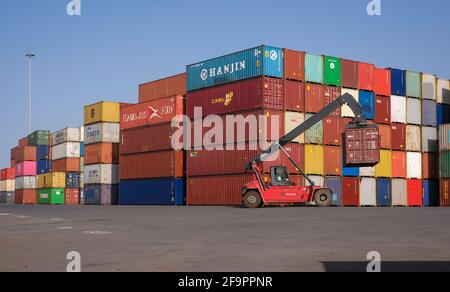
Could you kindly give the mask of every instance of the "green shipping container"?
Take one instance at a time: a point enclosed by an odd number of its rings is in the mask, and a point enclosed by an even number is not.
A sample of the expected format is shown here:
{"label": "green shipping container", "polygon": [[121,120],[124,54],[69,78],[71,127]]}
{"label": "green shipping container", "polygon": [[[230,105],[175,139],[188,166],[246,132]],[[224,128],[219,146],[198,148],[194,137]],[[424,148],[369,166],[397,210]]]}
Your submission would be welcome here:
{"label": "green shipping container", "polygon": [[305,59],[305,78],[307,82],[318,83],[322,84],[323,82],[323,56],[308,54],[306,54]]}
{"label": "green shipping container", "polygon": [[450,178],[450,151],[442,151],[440,152],[439,163],[439,170],[440,178],[444,179],[449,178]]}
{"label": "green shipping container", "polygon": [[327,85],[332,85],[340,87],[342,85],[341,70],[341,61],[338,57],[325,56],[324,59],[324,83]]}
{"label": "green shipping container", "polygon": [[54,188],[50,189],[44,189],[38,190],[38,203],[41,204],[62,205],[66,204],[65,203],[65,194],[64,189],[60,188]]}
{"label": "green shipping container", "polygon": [[420,73],[410,71],[406,71],[406,93],[408,97],[422,98],[421,97],[421,78]]}
{"label": "green shipping container", "polygon": [[28,136],[28,146],[37,146],[42,145],[46,146],[50,145],[50,131],[42,130],[41,130],[33,133]]}
{"label": "green shipping container", "polygon": [[[323,121],[321,121],[313,127],[308,130],[305,134],[305,144],[316,144],[323,145],[323,138],[324,130]],[[306,120],[313,116],[313,114],[307,114],[306,116]]]}

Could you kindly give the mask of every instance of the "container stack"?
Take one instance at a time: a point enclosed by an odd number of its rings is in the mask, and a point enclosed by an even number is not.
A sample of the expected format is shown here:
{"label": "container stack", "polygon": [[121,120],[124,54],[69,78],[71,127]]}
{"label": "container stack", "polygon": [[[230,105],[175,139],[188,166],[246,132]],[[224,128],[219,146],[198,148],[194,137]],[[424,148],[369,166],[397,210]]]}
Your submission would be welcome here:
{"label": "container stack", "polygon": [[120,140],[120,110],[121,104],[113,102],[102,102],[84,107],[84,169],[83,175],[84,185],[84,203],[87,205],[116,205],[118,202],[119,144]]}
{"label": "container stack", "polygon": [[15,200],[14,198],[15,188],[15,169],[13,168],[6,168],[1,170],[0,181],[0,204],[14,204]]}
{"label": "container stack", "polygon": [[439,127],[439,139],[440,143],[439,148],[440,148],[439,159],[439,165],[440,187],[440,206],[450,206],[450,124],[446,124]]}

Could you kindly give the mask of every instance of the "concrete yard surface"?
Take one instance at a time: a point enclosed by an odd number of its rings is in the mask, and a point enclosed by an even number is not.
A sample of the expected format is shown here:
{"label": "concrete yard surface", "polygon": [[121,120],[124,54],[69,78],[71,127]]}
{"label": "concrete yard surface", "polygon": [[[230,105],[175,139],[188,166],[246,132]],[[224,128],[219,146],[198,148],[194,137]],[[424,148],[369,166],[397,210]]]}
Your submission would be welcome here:
{"label": "concrete yard surface", "polygon": [[[61,206],[34,206],[0,205],[0,271],[65,271],[69,261],[65,258],[70,251],[77,251],[81,256],[81,271],[150,271],[199,272],[330,271],[331,267],[347,262],[367,262],[367,254],[372,251],[380,252],[382,262],[450,262],[450,208],[312,208],[295,207],[285,208],[267,208],[254,210],[230,207],[159,207],[149,206],[131,207]],[[444,268],[450,270],[450,266],[444,263]]]}

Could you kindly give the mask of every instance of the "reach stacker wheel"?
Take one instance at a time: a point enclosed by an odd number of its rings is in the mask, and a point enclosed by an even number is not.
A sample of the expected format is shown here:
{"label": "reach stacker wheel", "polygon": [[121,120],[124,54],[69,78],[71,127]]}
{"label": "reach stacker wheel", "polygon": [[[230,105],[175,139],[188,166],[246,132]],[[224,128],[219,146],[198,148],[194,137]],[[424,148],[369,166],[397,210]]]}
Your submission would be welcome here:
{"label": "reach stacker wheel", "polygon": [[318,207],[327,207],[331,206],[332,202],[332,194],[331,190],[327,189],[316,190],[314,197],[314,201]]}
{"label": "reach stacker wheel", "polygon": [[244,204],[247,208],[251,208],[253,209],[258,208],[262,206],[262,199],[260,194],[256,191],[250,191],[246,193],[244,197]]}

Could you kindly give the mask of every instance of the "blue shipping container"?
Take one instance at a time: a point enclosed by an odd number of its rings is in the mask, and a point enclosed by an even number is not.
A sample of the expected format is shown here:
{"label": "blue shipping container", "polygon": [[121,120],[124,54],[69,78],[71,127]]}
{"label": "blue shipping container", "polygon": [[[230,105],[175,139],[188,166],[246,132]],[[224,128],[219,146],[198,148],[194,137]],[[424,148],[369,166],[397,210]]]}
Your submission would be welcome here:
{"label": "blue shipping container", "polygon": [[66,174],[66,188],[79,188],[80,186],[80,175],[79,173],[69,172],[67,173]]}
{"label": "blue shipping container", "polygon": [[278,78],[283,78],[284,74],[284,58],[282,49],[269,46],[261,46],[256,48],[250,49],[187,66],[187,90],[192,91],[241,80],[262,76],[266,76]]}
{"label": "blue shipping container", "polygon": [[86,185],[84,188],[84,205],[117,205],[118,201],[118,185],[107,185],[103,184],[101,185]]}
{"label": "blue shipping container", "polygon": [[380,206],[391,206],[392,202],[391,187],[391,180],[389,179],[377,179],[376,185],[377,193],[377,205]]}
{"label": "blue shipping container", "polygon": [[363,110],[363,114],[366,119],[374,120],[375,118],[375,96],[373,92],[365,91],[360,91],[359,94],[359,101],[361,105]]}
{"label": "blue shipping container", "polygon": [[406,96],[406,71],[401,70],[397,69],[391,69],[391,89],[392,95],[402,96]]}
{"label": "blue shipping container", "polygon": [[49,160],[50,158],[50,146],[40,145],[36,147],[36,156],[37,160]]}
{"label": "blue shipping container", "polygon": [[120,205],[185,205],[185,179],[163,178],[162,179],[134,180],[120,181],[119,202]]}
{"label": "blue shipping container", "polygon": [[435,101],[429,100],[423,100],[422,109],[422,125],[427,126],[436,127],[437,125],[437,104]]}
{"label": "blue shipping container", "polygon": [[437,107],[437,123],[438,125],[449,124],[450,122],[450,105],[442,104],[438,104]]}
{"label": "blue shipping container", "polygon": [[423,199],[423,203],[425,207],[428,207],[439,206],[440,202],[439,185],[438,181],[434,180],[424,180],[423,183],[423,195],[424,195]]}
{"label": "blue shipping container", "polygon": [[82,143],[81,141],[80,146],[80,156],[83,157],[84,157],[85,146],[83,141]]}
{"label": "blue shipping container", "polygon": [[331,189],[333,193],[333,200],[332,205],[334,206],[338,206],[338,207],[342,206],[342,179],[339,177],[325,177],[324,183],[325,187],[327,187]]}
{"label": "blue shipping container", "polygon": [[38,175],[41,174],[50,173],[52,170],[52,162],[49,160],[38,160],[36,166],[36,171]]}
{"label": "blue shipping container", "polygon": [[342,176],[347,177],[358,177],[360,173],[360,171],[359,167],[346,167],[345,164],[346,159],[345,155],[346,155],[345,151],[343,151],[343,157],[342,161],[343,163]]}

